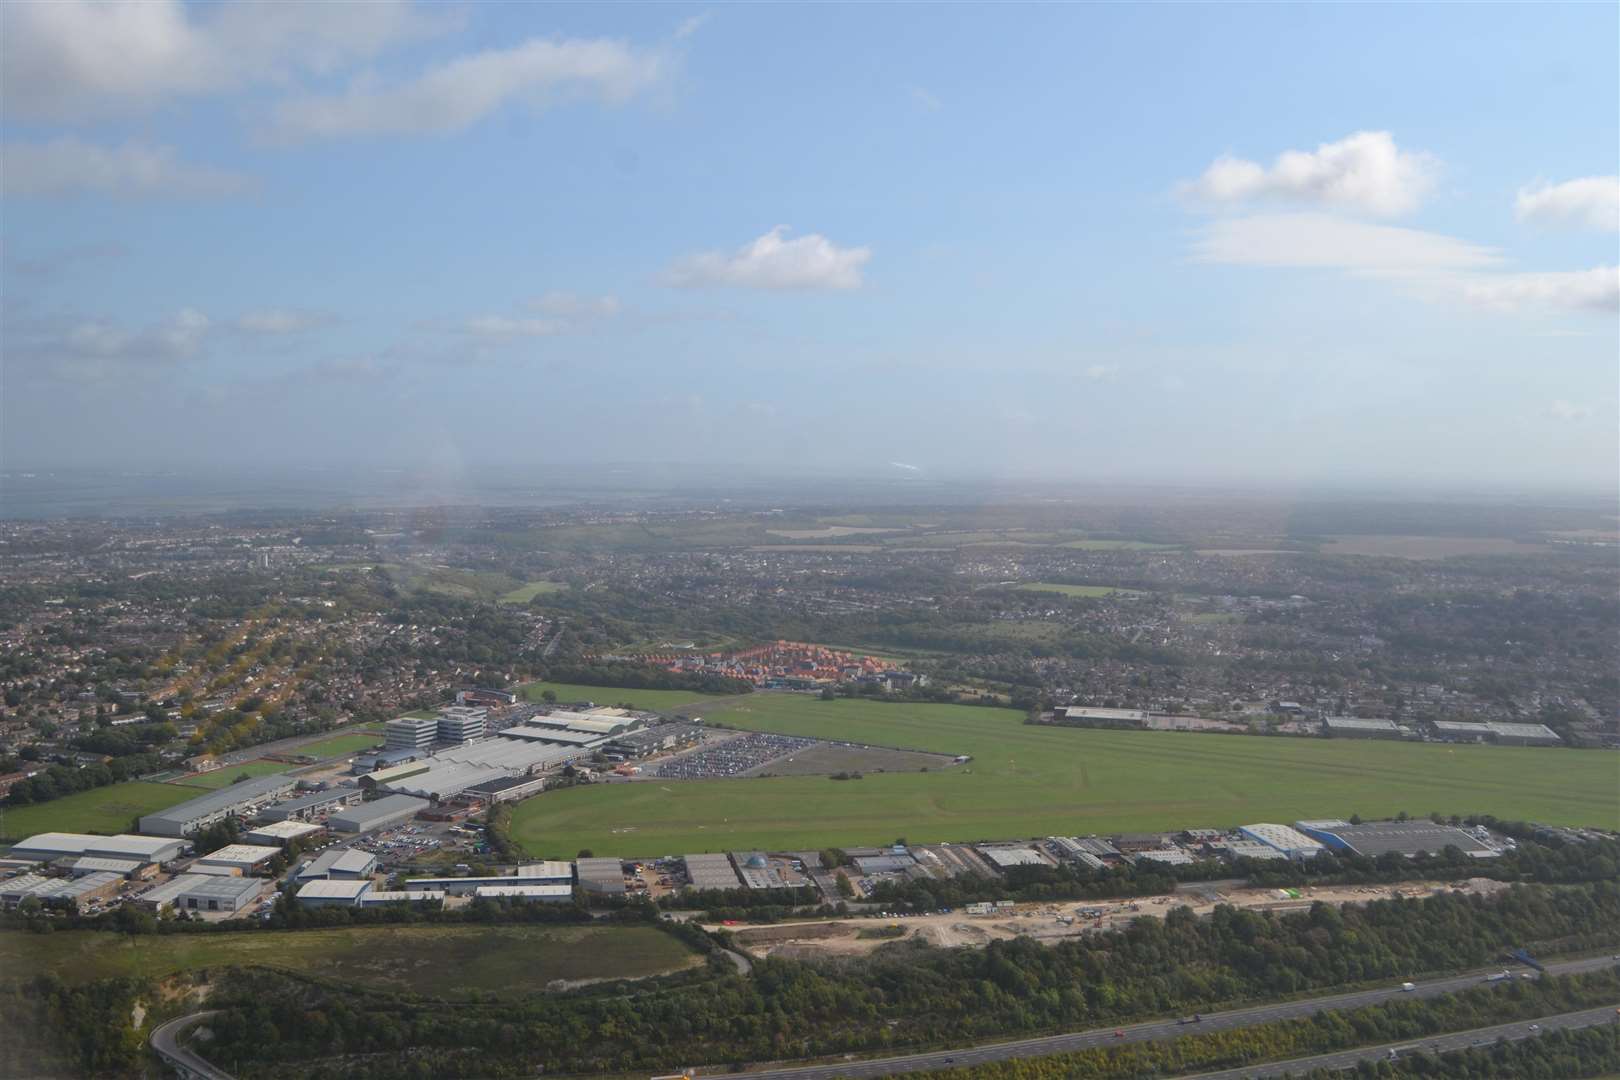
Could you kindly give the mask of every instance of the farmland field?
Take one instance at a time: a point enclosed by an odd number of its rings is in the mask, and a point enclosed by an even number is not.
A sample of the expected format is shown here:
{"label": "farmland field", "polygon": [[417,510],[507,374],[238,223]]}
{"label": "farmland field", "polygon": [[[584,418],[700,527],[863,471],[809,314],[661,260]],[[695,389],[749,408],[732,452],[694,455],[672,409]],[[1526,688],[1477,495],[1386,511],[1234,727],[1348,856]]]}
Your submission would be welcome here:
{"label": "farmland field", "polygon": [[1620,815],[1612,755],[1601,751],[1431,745],[1026,726],[1018,711],[964,706],[851,701],[762,693],[705,716],[737,727],[971,755],[972,762],[942,771],[869,775],[856,782],[807,777],[706,781],[652,781],[576,788],[537,796],[517,806],[513,835],[532,856],[568,857],[586,846],[603,855],[637,856],[750,848],[793,849],[908,841],[973,840],[1294,820],[1309,817],[1477,812],[1546,822],[1614,827]]}
{"label": "farmland field", "polygon": [[91,931],[64,931],[47,935],[0,931],[0,971],[39,973],[49,971],[72,983],[125,975],[159,977],[183,970],[234,965],[266,965],[384,989],[451,997],[481,990],[524,993],[542,990],[553,979],[631,978],[665,973],[695,964],[698,956],[672,936],[648,927],[514,926],[381,926],[299,931],[249,931],[210,934],[120,935]]}
{"label": "farmland field", "polygon": [[548,689],[554,691],[559,705],[580,701],[594,701],[598,706],[625,704],[651,710],[675,709],[693,702],[712,698],[716,695],[684,690],[652,690],[594,686],[545,682],[535,682],[520,688],[523,699],[536,702],[542,700],[542,694]]}
{"label": "farmland field", "polygon": [[[279,762],[261,760],[232,765],[202,773],[186,775],[170,783],[197,788],[218,789],[228,786],[245,774],[249,777],[260,777],[289,771],[297,766]],[[189,798],[200,793],[193,793]]]}
{"label": "farmland field", "polygon": [[1022,591],[1043,592],[1050,592],[1072,597],[1098,598],[1116,594],[1127,595],[1142,595],[1141,590],[1137,590],[1103,585],[1077,585],[1053,583],[1034,582],[1019,584],[1018,589]]}
{"label": "farmland field", "polygon": [[203,794],[202,789],[175,784],[129,781],[77,793],[36,805],[6,808],[3,815],[5,838],[18,840],[40,832],[58,831],[112,834],[131,830],[134,817],[164,809]]}
{"label": "farmland field", "polygon": [[382,745],[381,735],[345,734],[326,739],[297,748],[296,753],[321,758],[358,753]]}

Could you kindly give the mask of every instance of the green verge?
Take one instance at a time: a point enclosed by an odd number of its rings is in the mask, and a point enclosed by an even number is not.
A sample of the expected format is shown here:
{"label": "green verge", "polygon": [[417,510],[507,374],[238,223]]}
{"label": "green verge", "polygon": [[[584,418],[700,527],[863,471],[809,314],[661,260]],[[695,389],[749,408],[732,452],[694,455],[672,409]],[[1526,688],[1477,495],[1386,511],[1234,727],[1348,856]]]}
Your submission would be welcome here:
{"label": "green verge", "polygon": [[383,742],[381,735],[368,735],[350,734],[337,736],[296,748],[295,753],[321,758],[353,754],[380,746]]}
{"label": "green verge", "polygon": [[1048,592],[1072,597],[1097,598],[1118,594],[1123,595],[1143,595],[1142,590],[1100,585],[1079,585],[1035,582],[1019,584],[1019,591]]}
{"label": "green verge", "polygon": [[[540,795],[516,806],[512,837],[532,856],[570,857],[583,847],[605,855],[644,856],[755,848],[790,850],[893,842],[960,841],[1245,824],[1360,814],[1370,818],[1409,813],[1487,814],[1554,824],[1613,826],[1620,813],[1612,753],[1551,748],[1455,747],[1365,741],[1092,730],[1028,725],[1019,711],[964,706],[819,699],[761,692],[730,708],[703,713],[708,720],[743,728],[972,756],[970,763],[925,773],[885,773],[843,783],[820,777],[698,781],[660,781],[578,787]],[[612,691],[597,690],[596,700],[612,700]]]}
{"label": "green verge", "polygon": [[164,809],[203,794],[199,789],[178,784],[130,781],[76,793],[43,803],[26,806],[4,808],[2,837],[15,841],[41,832],[54,831],[112,834],[129,831],[134,817]]}
{"label": "green verge", "polygon": [[699,955],[672,936],[651,927],[503,926],[381,926],[315,930],[129,935],[92,931],[64,931],[51,934],[0,931],[0,972],[51,972],[72,984],[119,976],[160,977],[182,971],[231,966],[267,966],[375,988],[441,996],[460,996],[474,991],[531,992],[542,990],[553,980],[612,979],[658,975],[695,964]]}
{"label": "green verge", "polygon": [[257,777],[282,773],[298,767],[287,763],[262,760],[227,766],[199,774],[191,774],[170,782],[182,786],[216,790],[231,785],[241,776]]}
{"label": "green verge", "polygon": [[568,588],[567,583],[543,580],[528,583],[507,592],[499,598],[500,602],[510,604],[525,604],[540,595],[561,591]]}
{"label": "green verge", "polygon": [[581,701],[592,701],[599,705],[629,704],[636,707],[657,711],[675,709],[694,702],[712,699],[717,695],[693,691],[623,688],[549,682],[537,682],[521,686],[520,693],[525,700],[538,703],[546,690],[554,691],[559,704]]}

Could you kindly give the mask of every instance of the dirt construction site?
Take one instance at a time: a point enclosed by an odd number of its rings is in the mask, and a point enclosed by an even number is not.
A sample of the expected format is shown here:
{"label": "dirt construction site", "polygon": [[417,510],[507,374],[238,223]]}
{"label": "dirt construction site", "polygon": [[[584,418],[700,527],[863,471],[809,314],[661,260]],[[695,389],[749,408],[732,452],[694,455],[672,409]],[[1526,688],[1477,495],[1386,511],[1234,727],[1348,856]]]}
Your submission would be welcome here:
{"label": "dirt construction site", "polygon": [[1339,905],[1402,897],[1419,898],[1447,891],[1488,894],[1507,887],[1500,882],[1477,878],[1461,884],[1410,882],[1392,885],[1300,888],[1297,896],[1282,894],[1276,889],[1230,888],[1121,900],[1018,904],[987,914],[969,914],[964,911],[910,915],[883,915],[789,923],[743,928],[708,925],[709,930],[731,929],[737,946],[756,957],[775,956],[798,959],[864,954],[892,941],[918,941],[942,947],[971,947],[1021,936],[1048,942],[1125,927],[1138,917],[1161,918],[1174,907],[1189,906],[1197,916],[1209,914],[1219,904],[1263,911],[1300,911],[1319,901]]}

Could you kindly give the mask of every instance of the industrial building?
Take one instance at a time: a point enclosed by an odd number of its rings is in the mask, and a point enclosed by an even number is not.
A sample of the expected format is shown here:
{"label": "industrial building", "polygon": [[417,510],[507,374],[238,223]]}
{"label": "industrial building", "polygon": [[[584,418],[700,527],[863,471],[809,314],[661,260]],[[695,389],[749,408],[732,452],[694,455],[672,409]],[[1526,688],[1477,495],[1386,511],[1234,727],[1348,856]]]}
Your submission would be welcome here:
{"label": "industrial building", "polygon": [[285,775],[271,775],[245,780],[161,811],[142,816],[139,820],[139,832],[154,836],[185,837],[230,816],[251,817],[255,811],[294,791],[297,781]]}
{"label": "industrial building", "polygon": [[1295,822],[1297,829],[1333,850],[1350,852],[1372,858],[1392,853],[1410,857],[1425,853],[1438,854],[1452,845],[1473,858],[1494,858],[1501,854],[1479,837],[1463,829],[1423,820],[1374,822],[1355,825],[1339,820]]}
{"label": "industrial building", "polygon": [[986,845],[975,845],[976,851],[998,869],[1003,870],[1016,866],[1031,865],[1050,865],[1041,855],[1028,845]]}
{"label": "industrial building", "polygon": [[887,874],[906,874],[917,867],[917,862],[909,853],[895,854],[891,853],[872,856],[861,856],[854,859],[857,871],[863,876],[871,876]]}
{"label": "industrial building", "polygon": [[463,705],[442,708],[437,721],[437,738],[443,742],[461,744],[482,738],[486,732],[487,709]]}
{"label": "industrial building", "polygon": [[1272,848],[1290,859],[1301,860],[1312,858],[1322,853],[1324,847],[1320,842],[1289,826],[1270,823],[1260,823],[1240,827],[1239,832],[1243,837]]}
{"label": "industrial building", "polygon": [[510,775],[501,769],[470,763],[442,763],[436,758],[432,767],[420,773],[387,782],[383,787],[398,795],[414,796],[429,800],[442,800],[461,793],[469,787]]}
{"label": "industrial building", "polygon": [[295,898],[300,904],[310,907],[336,906],[357,907],[369,892],[373,883],[369,880],[340,880],[321,879],[310,881],[300,886]]}
{"label": "industrial building", "polygon": [[1251,840],[1223,840],[1208,842],[1205,847],[1213,853],[1232,859],[1243,858],[1261,860],[1282,860],[1288,858],[1284,853],[1268,845]]}
{"label": "industrial building", "polygon": [[1055,710],[1061,719],[1071,721],[1114,726],[1145,726],[1148,720],[1148,712],[1137,710],[1071,706]]}
{"label": "industrial building", "polygon": [[727,856],[723,854],[690,854],[683,857],[691,888],[700,890],[741,888],[742,882]]}
{"label": "industrial building", "polygon": [[9,857],[43,862],[68,855],[84,855],[111,858],[137,859],[155,863],[166,863],[178,858],[190,846],[185,841],[127,834],[108,836],[72,833],[51,832],[34,835],[16,844],[10,849]]}
{"label": "industrial building", "polygon": [[328,879],[345,880],[369,879],[376,869],[377,860],[374,854],[356,849],[331,848],[322,853],[299,870],[296,876],[299,881]]}
{"label": "industrial building", "polygon": [[[571,896],[574,869],[568,862],[549,861],[518,866],[511,875],[472,877],[419,878],[405,879],[406,888],[417,890],[439,890],[452,895],[463,895],[478,892],[485,887],[559,887]],[[623,876],[618,860],[604,860],[613,863],[614,873],[623,892]]]}
{"label": "industrial building", "polygon": [[412,748],[398,748],[400,749],[372,751],[360,754],[353,759],[351,772],[359,775],[408,763],[426,757],[428,751]]}
{"label": "industrial building", "polygon": [[546,884],[530,885],[489,884],[479,886],[475,891],[475,897],[502,898],[540,902],[565,903],[572,899],[572,887],[567,885],[550,885]]}
{"label": "industrial building", "polygon": [[1532,723],[1433,721],[1429,725],[1432,734],[1438,738],[1449,741],[1490,741],[1510,745],[1557,745],[1562,741],[1557,734],[1544,724]]}
{"label": "industrial building", "polygon": [[125,879],[117,873],[98,872],[75,878],[47,877],[35,874],[25,874],[0,884],[0,905],[13,909],[31,897],[48,906],[79,907],[115,895]]}
{"label": "industrial building", "polygon": [[694,745],[702,739],[705,728],[695,724],[671,723],[645,729],[627,732],[613,737],[603,750],[606,756],[614,760],[627,760],[680,749]]}
{"label": "industrial building", "polygon": [[368,889],[360,894],[358,903],[362,907],[379,906],[394,903],[429,904],[442,904],[446,895],[443,891],[423,890],[382,890]]}
{"label": "industrial building", "polygon": [[779,869],[772,865],[765,853],[757,851],[732,853],[731,859],[744,885],[751,889],[771,889],[789,887]]}
{"label": "industrial building", "polygon": [[1171,848],[1159,850],[1147,850],[1136,853],[1133,857],[1137,863],[1144,861],[1168,865],[1184,865],[1191,864],[1194,860],[1190,854],[1180,848]]}
{"label": "industrial building", "polygon": [[337,832],[357,833],[368,832],[411,819],[430,805],[427,800],[403,794],[395,794],[370,802],[363,803],[336,814],[328,819],[327,826]]}
{"label": "industrial building", "polygon": [[438,718],[404,716],[387,722],[384,727],[385,750],[407,750],[427,751],[433,746],[438,734]]}
{"label": "industrial building", "polygon": [[501,802],[520,800],[543,791],[546,783],[543,777],[530,776],[516,777],[509,776],[469,786],[464,790],[464,794],[476,797],[490,804]]}
{"label": "industrial building", "polygon": [[[586,892],[598,895],[623,895],[627,892],[621,860],[616,858],[598,857],[586,857],[576,860],[575,866],[578,883]],[[733,885],[737,884],[733,875]],[[717,856],[723,860],[725,856]]]}
{"label": "industrial building", "polygon": [[155,876],[158,868],[156,864],[138,859],[127,859],[85,855],[62,856],[53,862],[52,866],[72,876],[77,877],[93,873],[114,873],[127,880],[138,880]]}
{"label": "industrial building", "polygon": [[364,792],[373,793],[379,790],[386,790],[391,783],[424,773],[431,769],[433,763],[430,756],[424,756],[406,763],[378,769],[373,772],[360,776],[359,782]]}
{"label": "industrial building", "polygon": [[271,884],[264,879],[186,873],[159,885],[134,898],[136,904],[156,912],[168,907],[181,911],[238,911],[253,907],[264,896]]}
{"label": "industrial building", "polygon": [[245,875],[260,869],[271,860],[281,854],[281,848],[277,846],[267,846],[244,844],[232,844],[199,858],[194,865],[226,867]]}
{"label": "industrial building", "polygon": [[1390,719],[1366,719],[1351,717],[1328,717],[1322,720],[1322,734],[1335,737],[1356,738],[1400,738],[1404,732]]}
{"label": "industrial building", "polygon": [[1161,833],[1125,833],[1111,837],[1111,842],[1119,854],[1128,854],[1142,851],[1163,849],[1166,845],[1166,836]]}
{"label": "industrial building", "polygon": [[320,825],[297,821],[280,821],[256,826],[242,835],[244,841],[252,844],[273,845],[285,845],[317,835],[324,831]]}
{"label": "industrial building", "polygon": [[336,787],[310,793],[271,805],[260,812],[259,817],[264,822],[282,822],[295,821],[310,822],[323,820],[333,812],[362,801],[363,793],[358,787]]}
{"label": "industrial building", "polygon": [[1089,837],[1061,837],[1056,840],[1066,851],[1077,853],[1083,852],[1092,855],[1100,860],[1119,859],[1122,853],[1106,839],[1091,836]]}
{"label": "industrial building", "polygon": [[528,724],[534,726],[558,728],[589,734],[613,736],[642,727],[644,723],[638,718],[622,715],[610,715],[609,711],[586,713],[558,710],[554,710],[549,714],[537,715],[529,719]]}

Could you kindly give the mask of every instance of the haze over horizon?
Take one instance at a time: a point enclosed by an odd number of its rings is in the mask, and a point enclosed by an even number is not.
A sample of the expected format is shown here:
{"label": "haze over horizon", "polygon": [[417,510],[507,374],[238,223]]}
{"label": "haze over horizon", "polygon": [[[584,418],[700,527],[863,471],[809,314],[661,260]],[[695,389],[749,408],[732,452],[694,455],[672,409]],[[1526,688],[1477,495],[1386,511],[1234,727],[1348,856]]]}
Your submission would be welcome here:
{"label": "haze over horizon", "polygon": [[658,462],[668,469],[730,461],[762,473],[820,470],[881,478],[995,476],[1092,481],[1607,490],[1620,481],[1620,184],[1619,9],[1611,5],[1359,7],[901,7],[64,3],[0,7],[1,254],[0,468],[257,469],[384,466],[464,478],[484,469]]}

